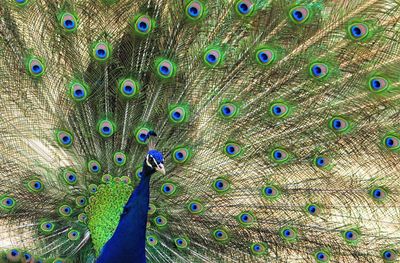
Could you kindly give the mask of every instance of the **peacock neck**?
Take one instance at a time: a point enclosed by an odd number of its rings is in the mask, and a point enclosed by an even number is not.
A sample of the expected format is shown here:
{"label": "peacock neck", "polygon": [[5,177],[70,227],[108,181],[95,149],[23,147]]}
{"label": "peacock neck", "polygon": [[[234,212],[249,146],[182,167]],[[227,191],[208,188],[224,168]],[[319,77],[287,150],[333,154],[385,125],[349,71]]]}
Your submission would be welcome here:
{"label": "peacock neck", "polygon": [[131,195],[125,206],[118,225],[117,228],[112,237],[103,247],[101,255],[97,261],[98,263],[109,262],[128,262],[126,259],[129,258],[131,263],[142,262],[146,262],[146,258],[145,247],[147,218],[149,203],[149,194],[150,178],[154,171],[151,167],[150,169],[145,163],[143,167],[141,180],[139,184]]}

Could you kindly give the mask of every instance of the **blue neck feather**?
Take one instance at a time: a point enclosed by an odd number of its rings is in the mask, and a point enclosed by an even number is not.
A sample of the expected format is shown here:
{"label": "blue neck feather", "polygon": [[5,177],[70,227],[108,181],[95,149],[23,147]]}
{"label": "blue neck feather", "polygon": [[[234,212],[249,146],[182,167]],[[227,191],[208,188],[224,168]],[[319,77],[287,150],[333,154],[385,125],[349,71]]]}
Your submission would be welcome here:
{"label": "blue neck feather", "polygon": [[126,205],[125,205],[123,214],[121,215],[119,224],[111,239],[105,244],[99,257],[97,263],[129,262],[133,263],[146,262],[146,257],[145,248],[147,216],[149,203],[149,191],[150,177],[155,171],[153,168],[149,167],[144,162],[141,180],[139,184],[131,195]]}

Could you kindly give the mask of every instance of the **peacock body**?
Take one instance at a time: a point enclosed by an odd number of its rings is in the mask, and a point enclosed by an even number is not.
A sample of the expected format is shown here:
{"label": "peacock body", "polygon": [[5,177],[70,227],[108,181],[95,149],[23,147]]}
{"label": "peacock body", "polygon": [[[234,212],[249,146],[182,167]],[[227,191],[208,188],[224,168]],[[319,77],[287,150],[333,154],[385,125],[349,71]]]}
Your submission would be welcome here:
{"label": "peacock body", "polygon": [[396,0],[303,0],[179,0],[0,0],[0,77],[1,83],[0,134],[0,262],[163,262],[397,262],[399,250],[400,120],[399,110],[400,2]]}

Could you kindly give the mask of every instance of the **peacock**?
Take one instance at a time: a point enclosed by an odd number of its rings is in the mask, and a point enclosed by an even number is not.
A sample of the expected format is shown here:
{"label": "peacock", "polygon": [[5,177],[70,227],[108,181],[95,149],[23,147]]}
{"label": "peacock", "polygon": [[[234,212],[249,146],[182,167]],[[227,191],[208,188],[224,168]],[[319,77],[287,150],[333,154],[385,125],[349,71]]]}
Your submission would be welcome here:
{"label": "peacock", "polygon": [[399,262],[400,247],[400,0],[43,0],[0,0],[0,262],[51,263],[186,262],[383,262]]}

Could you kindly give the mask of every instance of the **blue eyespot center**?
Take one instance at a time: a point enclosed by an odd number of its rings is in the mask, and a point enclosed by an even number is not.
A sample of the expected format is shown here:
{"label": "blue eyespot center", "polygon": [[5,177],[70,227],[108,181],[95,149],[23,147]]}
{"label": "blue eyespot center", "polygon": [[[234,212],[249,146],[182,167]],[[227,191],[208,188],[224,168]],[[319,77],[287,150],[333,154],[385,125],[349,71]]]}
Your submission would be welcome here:
{"label": "blue eyespot center", "polygon": [[168,75],[170,73],[170,69],[169,68],[165,66],[161,66],[160,69],[161,74],[166,75]]}
{"label": "blue eyespot center", "polygon": [[381,88],[381,83],[377,80],[372,80],[371,83],[373,88],[376,89],[377,89]]}
{"label": "blue eyespot center", "polygon": [[141,141],[145,141],[147,137],[147,135],[143,133],[140,133],[139,136],[139,140]]}
{"label": "blue eyespot center", "polygon": [[281,107],[277,106],[274,106],[273,109],[274,114],[277,115],[281,115],[282,111]]}
{"label": "blue eyespot center", "polygon": [[100,58],[105,58],[106,56],[106,51],[103,49],[100,49],[96,50],[96,55]]}
{"label": "blue eyespot center", "polygon": [[62,139],[63,143],[68,144],[71,142],[71,138],[68,136],[64,136]]}
{"label": "blue eyespot center", "polygon": [[35,182],[34,185],[35,190],[36,189],[40,189],[41,187],[41,183],[39,182]]}
{"label": "blue eyespot center", "polygon": [[189,15],[193,17],[197,17],[199,15],[199,11],[196,7],[192,6],[193,7],[190,7],[188,11],[189,11]]}
{"label": "blue eyespot center", "polygon": [[341,121],[339,120],[334,120],[333,123],[333,127],[336,129],[340,129],[342,125]]}
{"label": "blue eyespot center", "polygon": [[131,86],[124,86],[123,89],[126,94],[130,94],[133,93],[133,87]]}
{"label": "blue eyespot center", "polygon": [[315,206],[314,205],[310,205],[312,206],[309,206],[308,211],[312,214],[314,214],[316,211],[317,210]]}
{"label": "blue eyespot center", "polygon": [[347,231],[345,235],[347,239],[352,239],[354,236],[353,232],[349,231]]}
{"label": "blue eyespot center", "polygon": [[176,120],[180,119],[182,115],[181,114],[180,112],[176,111],[173,113],[173,118]]}
{"label": "blue eyespot center", "polygon": [[191,207],[192,210],[197,210],[198,206],[196,204],[192,204]]}
{"label": "blue eyespot center", "polygon": [[157,220],[157,223],[162,223],[162,219],[161,218],[157,218],[156,222]]}
{"label": "blue eyespot center", "polygon": [[382,191],[379,189],[375,189],[373,192],[373,194],[375,198],[379,198],[382,197]]}
{"label": "blue eyespot center", "polygon": [[217,60],[216,56],[212,54],[208,54],[207,57],[207,61],[213,64],[217,61]]}
{"label": "blue eyespot center", "polygon": [[317,258],[320,260],[326,259],[325,258],[325,254],[321,252],[317,254]]}
{"label": "blue eyespot center", "polygon": [[389,138],[391,137],[387,138],[386,137],[385,144],[389,147],[393,147],[395,143],[393,138]]}
{"label": "blue eyespot center", "polygon": [[180,161],[184,159],[184,154],[181,152],[176,152],[175,155],[176,159]]}
{"label": "blue eyespot center", "polygon": [[227,152],[230,154],[234,154],[235,152],[235,147],[233,146],[228,146],[227,148]]}
{"label": "blue eyespot center", "polygon": [[31,259],[31,255],[27,253],[24,254],[26,255],[24,255],[26,260],[29,261]]}
{"label": "blue eyespot center", "polygon": [[275,151],[274,154],[274,158],[277,159],[281,159],[282,157],[282,152],[280,151]]}
{"label": "blue eyespot center", "polygon": [[32,68],[33,73],[38,74],[42,72],[42,67],[39,65],[34,65]]}
{"label": "blue eyespot center", "polygon": [[287,229],[285,230],[284,230],[283,234],[285,234],[283,235],[287,237],[291,235],[291,231]]}
{"label": "blue eyespot center", "polygon": [[247,222],[249,218],[248,215],[244,214],[246,215],[242,215],[241,219],[243,220],[241,221]]}
{"label": "blue eyespot center", "polygon": [[84,96],[84,91],[82,89],[78,89],[74,91],[74,96],[78,98],[80,98]]}
{"label": "blue eyespot center", "polygon": [[267,63],[269,60],[269,59],[268,55],[263,52],[260,52],[258,55],[259,60],[263,63]]}
{"label": "blue eyespot center", "polygon": [[323,157],[319,157],[318,159],[317,157],[317,166],[321,167],[324,166],[325,162],[325,159]]}
{"label": "blue eyespot center", "polygon": [[247,4],[245,3],[240,3],[238,6],[239,12],[242,14],[247,14],[249,12],[249,8]]}
{"label": "blue eyespot center", "polygon": [[224,185],[222,181],[218,181],[216,184],[217,188],[222,189]]}
{"label": "blue eyespot center", "polygon": [[142,21],[143,22],[139,22],[138,24],[138,28],[141,32],[145,32],[148,28],[148,24],[147,23]]}
{"label": "blue eyespot center", "polygon": [[385,259],[390,259],[392,257],[392,253],[389,251],[385,251],[384,254]]}
{"label": "blue eyespot center", "polygon": [[314,75],[316,76],[320,76],[322,74],[322,70],[320,66],[314,65],[316,66],[313,66],[312,70]]}
{"label": "blue eyespot center", "polygon": [[272,195],[273,193],[273,189],[271,187],[267,187],[265,190],[265,193],[268,195]]}
{"label": "blue eyespot center", "polygon": [[65,20],[64,23],[65,28],[70,29],[74,28],[75,24],[76,23],[72,20],[68,19],[69,20]]}
{"label": "blue eyespot center", "polygon": [[164,186],[164,192],[169,193],[171,190],[170,186]]}
{"label": "blue eyespot center", "polygon": [[294,17],[297,21],[301,21],[304,17],[302,12],[297,10],[295,10],[294,12],[293,10],[292,16],[293,14],[293,19]]}
{"label": "blue eyespot center", "polygon": [[184,244],[182,243],[184,242],[180,239],[176,242],[180,245]]}
{"label": "blue eyespot center", "polygon": [[227,106],[223,106],[222,109],[223,114],[226,115],[230,115],[232,113],[231,109]]}
{"label": "blue eyespot center", "polygon": [[102,132],[105,134],[110,134],[111,132],[111,131],[110,127],[106,127],[108,126],[102,128]]}
{"label": "blue eyespot center", "polygon": [[98,169],[99,169],[97,165],[93,165],[92,168],[93,171],[98,171]]}
{"label": "blue eyespot center", "polygon": [[12,256],[15,257],[19,255],[19,252],[16,250],[12,250],[11,253]]}
{"label": "blue eyespot center", "polygon": [[261,249],[262,248],[258,245],[254,246],[254,248],[255,251],[260,251]]}
{"label": "blue eyespot center", "polygon": [[223,235],[224,234],[220,231],[217,231],[216,236],[218,237],[222,237]]}
{"label": "blue eyespot center", "polygon": [[120,157],[118,157],[117,160],[118,163],[120,163],[124,160]]}
{"label": "blue eyespot center", "polygon": [[357,26],[352,26],[351,29],[351,31],[354,37],[361,37],[362,35],[362,30]]}

